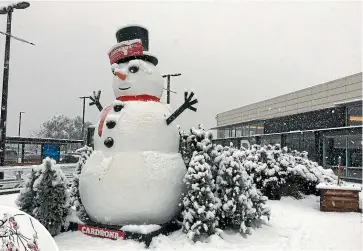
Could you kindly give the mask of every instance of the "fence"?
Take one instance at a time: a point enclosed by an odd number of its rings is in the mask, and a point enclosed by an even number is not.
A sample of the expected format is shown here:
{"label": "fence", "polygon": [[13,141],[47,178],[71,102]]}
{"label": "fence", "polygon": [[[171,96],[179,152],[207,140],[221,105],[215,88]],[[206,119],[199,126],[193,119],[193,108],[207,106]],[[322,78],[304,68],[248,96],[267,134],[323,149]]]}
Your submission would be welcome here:
{"label": "fence", "polygon": [[[0,171],[5,173],[4,174],[4,179],[0,181],[0,195],[20,192],[21,187],[27,174],[31,171],[32,168],[37,166],[38,165],[33,165],[31,166],[10,166],[0,167]],[[76,164],[71,163],[73,164],[56,164],[55,167],[60,168],[61,168],[67,179],[67,180],[71,180],[73,178],[73,174],[75,170]]]}

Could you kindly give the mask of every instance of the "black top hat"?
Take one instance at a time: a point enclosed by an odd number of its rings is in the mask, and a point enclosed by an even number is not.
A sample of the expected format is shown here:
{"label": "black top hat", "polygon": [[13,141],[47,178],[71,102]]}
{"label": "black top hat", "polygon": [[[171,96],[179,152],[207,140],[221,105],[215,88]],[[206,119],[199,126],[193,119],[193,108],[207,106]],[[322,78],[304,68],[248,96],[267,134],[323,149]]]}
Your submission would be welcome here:
{"label": "black top hat", "polygon": [[154,56],[147,53],[149,48],[149,44],[148,31],[146,28],[136,25],[131,25],[133,26],[129,26],[123,27],[117,30],[116,34],[116,38],[118,43],[122,42],[136,39],[140,39],[141,40],[144,53],[144,55],[134,56],[127,57],[122,59],[117,62],[118,63],[126,62],[133,59],[140,59],[145,60],[155,65],[159,64],[158,63],[158,59]]}

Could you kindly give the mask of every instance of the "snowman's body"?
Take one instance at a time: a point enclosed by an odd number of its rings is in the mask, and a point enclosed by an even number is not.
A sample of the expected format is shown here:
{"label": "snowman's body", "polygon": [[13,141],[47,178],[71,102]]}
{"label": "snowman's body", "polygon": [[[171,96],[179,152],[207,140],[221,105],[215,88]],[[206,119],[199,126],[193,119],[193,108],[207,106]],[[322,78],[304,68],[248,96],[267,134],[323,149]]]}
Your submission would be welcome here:
{"label": "snowman's body", "polygon": [[[94,139],[94,151],[84,166],[80,178],[80,194],[84,207],[92,220],[100,223],[113,225],[136,224],[162,224],[171,220],[180,211],[180,201],[183,190],[183,178],[187,170],[181,156],[178,152],[179,146],[179,137],[178,130],[175,124],[167,125],[166,120],[171,114],[168,106],[156,101],[135,101],[116,101],[110,106],[105,108],[102,112],[96,128]],[[117,70],[128,76],[125,81],[114,78],[114,89],[116,97],[143,94],[138,88],[145,86],[148,92],[154,97],[160,98],[162,91],[162,79],[160,74],[149,64],[140,60],[133,60],[128,63],[120,64]],[[137,79],[137,74],[128,73],[127,69],[136,65],[139,67],[139,74],[145,77]],[[116,109],[113,107],[122,105],[122,109]],[[112,144],[106,144],[107,140],[112,140]],[[123,88],[129,84],[132,88]]]}
{"label": "snowman's body", "polygon": [[[124,107],[120,112],[110,111],[107,116],[104,123],[111,120],[116,122],[116,126],[109,130],[105,125],[101,137],[96,130],[95,141],[95,150],[83,168],[80,183],[80,190],[83,203],[91,219],[99,223],[120,225],[129,224],[161,224],[171,220],[179,209],[179,202],[183,184],[182,180],[187,170],[178,151],[178,132],[176,126],[166,126],[165,116],[170,116],[168,107],[158,102],[130,101],[124,103]],[[104,140],[109,137],[114,139],[114,146],[108,149],[104,144]]]}

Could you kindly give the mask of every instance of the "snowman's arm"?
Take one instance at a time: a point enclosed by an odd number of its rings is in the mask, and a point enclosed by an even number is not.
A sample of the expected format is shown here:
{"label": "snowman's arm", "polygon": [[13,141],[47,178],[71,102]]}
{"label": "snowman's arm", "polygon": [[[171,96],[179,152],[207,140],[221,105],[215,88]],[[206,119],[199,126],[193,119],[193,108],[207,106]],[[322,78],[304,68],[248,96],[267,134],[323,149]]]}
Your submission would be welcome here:
{"label": "snowman's arm", "polygon": [[178,117],[187,109],[189,109],[195,112],[197,111],[197,108],[193,107],[194,104],[198,103],[198,100],[196,99],[192,100],[194,94],[192,91],[188,97],[188,92],[185,92],[184,94],[185,102],[169,117],[166,120],[167,125],[171,124],[174,120]]}
{"label": "snowman's arm", "polygon": [[103,108],[99,100],[100,99],[101,91],[98,91],[97,95],[95,91],[94,90],[93,94],[94,95],[89,97],[91,101],[89,104],[90,106],[95,105],[97,106],[95,107],[97,107],[100,112],[101,110],[102,112]]}

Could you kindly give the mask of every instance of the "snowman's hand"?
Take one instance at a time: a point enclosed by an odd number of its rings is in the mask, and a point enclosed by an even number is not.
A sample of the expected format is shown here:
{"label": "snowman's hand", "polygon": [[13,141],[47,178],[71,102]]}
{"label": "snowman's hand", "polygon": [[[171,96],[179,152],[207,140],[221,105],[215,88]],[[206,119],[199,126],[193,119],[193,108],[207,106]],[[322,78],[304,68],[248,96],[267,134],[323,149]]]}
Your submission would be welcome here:
{"label": "snowman's hand", "polygon": [[193,105],[198,103],[198,100],[196,99],[192,100],[193,96],[194,96],[194,92],[191,92],[188,96],[188,92],[184,92],[184,98],[185,100],[183,106],[185,106],[185,109],[189,109],[195,112],[197,111],[197,108],[193,107]]}
{"label": "snowman's hand", "polygon": [[89,96],[89,97],[91,101],[89,104],[90,106],[95,105],[96,105],[96,106],[100,112],[101,111],[103,110],[102,104],[101,106],[100,99],[101,91],[98,91],[96,95],[96,92],[94,91],[92,96]]}
{"label": "snowman's hand", "polygon": [[189,96],[187,91],[184,94],[184,98],[185,100],[183,104],[169,117],[168,117],[166,121],[168,126],[171,123],[187,109],[189,109],[195,112],[197,110],[193,105],[199,102],[198,101],[197,99],[192,100],[194,94],[192,91]]}

